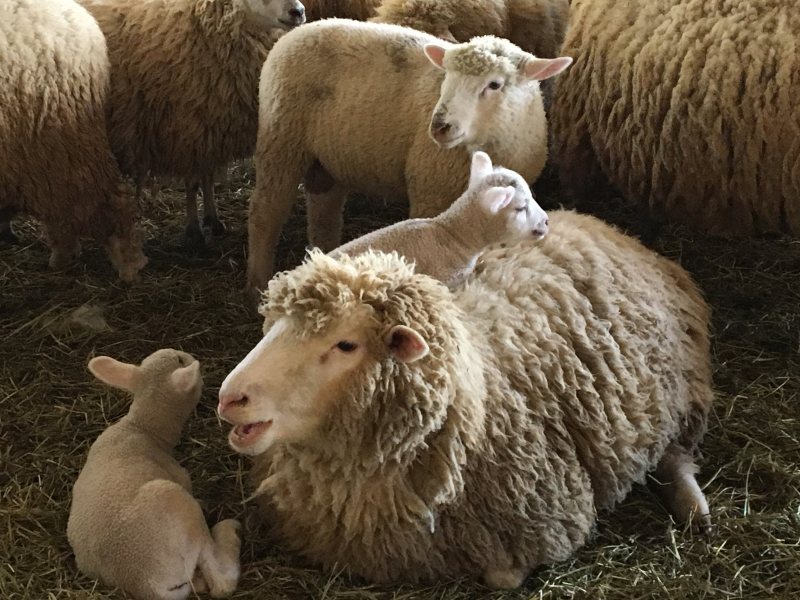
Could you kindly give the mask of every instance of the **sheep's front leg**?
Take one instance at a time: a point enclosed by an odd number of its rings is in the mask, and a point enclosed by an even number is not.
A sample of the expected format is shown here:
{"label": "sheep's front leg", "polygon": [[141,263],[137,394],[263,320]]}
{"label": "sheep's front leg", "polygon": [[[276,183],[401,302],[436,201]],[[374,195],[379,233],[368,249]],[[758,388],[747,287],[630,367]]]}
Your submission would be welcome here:
{"label": "sheep's front leg", "polygon": [[486,568],[483,574],[484,581],[487,586],[496,589],[516,589],[524,582],[531,569],[523,568]]}
{"label": "sheep's front leg", "polygon": [[193,247],[201,248],[205,246],[205,239],[199,224],[197,206],[197,194],[199,186],[197,182],[186,180],[185,185],[186,194],[185,198],[186,208],[185,234],[186,246]]}
{"label": "sheep's front leg", "polygon": [[326,253],[341,245],[343,225],[343,211],[347,196],[347,190],[335,183],[329,190],[321,193],[314,193],[306,192],[306,201],[308,225],[308,239],[311,246],[320,248]]}
{"label": "sheep's front leg", "polygon": [[694,531],[708,533],[712,527],[708,503],[696,479],[698,468],[693,459],[687,451],[673,443],[668,446],[655,471],[656,481],[652,485],[662,498],[677,522],[684,523],[691,522]]}
{"label": "sheep's front leg", "polygon": [[209,230],[213,236],[221,236],[225,234],[226,229],[223,223],[219,220],[216,205],[214,189],[214,180],[213,174],[204,176],[202,184],[203,200],[204,209],[203,214],[203,228]]}

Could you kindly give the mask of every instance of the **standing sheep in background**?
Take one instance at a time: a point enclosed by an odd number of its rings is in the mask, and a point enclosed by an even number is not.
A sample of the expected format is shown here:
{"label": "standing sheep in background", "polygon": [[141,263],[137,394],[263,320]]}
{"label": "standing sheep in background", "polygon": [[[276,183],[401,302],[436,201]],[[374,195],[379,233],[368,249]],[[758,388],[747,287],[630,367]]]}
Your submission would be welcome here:
{"label": "standing sheep in background", "polygon": [[479,150],[473,155],[468,188],[450,207],[435,217],[427,219],[409,219],[369,233],[349,242],[330,253],[333,258],[345,253],[354,256],[367,250],[394,251],[415,264],[415,271],[434,277],[452,288],[460,284],[472,272],[479,257],[490,245],[502,243],[511,245],[524,241],[541,239],[547,233],[548,223],[547,215],[535,201],[528,185],[519,174],[501,167],[493,167],[490,157]]}
{"label": "standing sheep in background", "polygon": [[466,284],[453,293],[394,254],[372,253],[334,259],[315,250],[304,264],[271,280],[262,307],[265,336],[225,380],[220,389],[219,415],[234,426],[228,438],[234,450],[257,457],[253,478],[276,527],[289,545],[329,569],[336,565],[376,582],[434,580],[482,575],[491,587],[516,588],[535,567],[564,560],[585,543],[601,510],[610,510],[653,470],[676,519],[709,524],[708,505],[696,481],[693,453],[703,433],[712,401],[708,308],[686,271],[595,218],[557,210],[550,214],[550,232],[538,243],[487,252]]}
{"label": "standing sheep in background", "polygon": [[90,360],[89,368],[98,379],[110,385],[132,393],[134,397],[129,413],[102,433],[91,447],[86,463],[74,486],[67,532],[79,568],[83,573],[123,589],[139,600],[177,600],[186,598],[194,591],[209,591],[213,597],[222,597],[234,592],[239,576],[239,523],[231,519],[220,522],[209,531],[199,504],[192,496],[190,476],[171,455],[180,438],[182,427],[196,406],[203,390],[199,364],[190,354],[164,348],[147,357],[140,366],[123,363],[104,355]]}
{"label": "standing sheep in background", "polygon": [[121,279],[131,281],[147,261],[142,252],[142,236],[135,224],[137,210],[129,189],[124,185],[110,149],[104,122],[104,110],[109,78],[109,64],[103,34],[89,14],[70,0],[6,0],[0,4],[0,232],[5,240],[14,241],[10,222],[15,213],[27,213],[41,221],[51,249],[50,266],[56,269],[66,267],[80,250],[80,238],[92,236],[103,244]]}
{"label": "standing sheep in background", "polygon": [[305,0],[303,3],[306,9],[306,15],[309,22],[332,17],[343,18],[365,21],[374,15],[375,11],[381,0]]}
{"label": "standing sheep in background", "polygon": [[[424,33],[393,25],[329,19],[291,31],[276,44],[265,63],[261,78],[259,132],[255,158],[256,186],[250,200],[249,226],[248,291],[252,297],[265,286],[273,272],[275,245],[295,199],[298,184],[307,174],[322,171],[333,179],[327,190],[317,188],[307,195],[309,243],[328,251],[341,244],[343,205],[349,190],[375,196],[409,196],[411,217],[434,217],[462,193],[468,178],[471,152],[480,149],[532,182],[543,170],[547,155],[547,126],[538,82],[558,74],[572,62],[570,58],[538,59],[500,38],[486,36],[455,46]],[[303,69],[297,69],[297,57],[303,57]]]}
{"label": "standing sheep in background", "polygon": [[112,68],[108,113],[108,128],[113,150],[124,172],[140,181],[147,174],[180,177],[186,179],[186,236],[189,243],[202,245],[205,240],[198,221],[196,199],[199,181],[202,186],[204,206],[203,225],[216,235],[224,234],[224,226],[218,219],[214,196],[214,171],[237,159],[249,157],[254,149],[258,125],[258,78],[268,51],[284,31],[304,22],[304,6],[297,0],[79,0],[96,18],[107,38]]}
{"label": "standing sheep in background", "polygon": [[800,12],[796,0],[755,0],[748,2],[725,0],[574,0],[564,51],[576,57],[576,65],[559,80],[550,115],[553,125],[554,157],[565,183],[587,197],[596,190],[598,179],[608,178],[630,202],[643,202],[654,216],[663,216],[713,234],[746,235],[770,232],[800,233],[800,78],[796,73],[800,58]]}

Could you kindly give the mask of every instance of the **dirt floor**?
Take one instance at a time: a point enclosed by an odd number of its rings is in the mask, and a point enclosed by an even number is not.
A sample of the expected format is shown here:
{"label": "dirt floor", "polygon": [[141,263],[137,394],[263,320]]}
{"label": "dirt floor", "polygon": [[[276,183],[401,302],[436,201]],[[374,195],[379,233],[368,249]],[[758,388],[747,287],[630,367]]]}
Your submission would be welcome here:
{"label": "dirt floor", "polygon": [[[219,188],[221,215],[230,228],[228,236],[202,253],[187,254],[181,246],[183,203],[181,189],[167,190],[144,204],[150,263],[138,285],[120,285],[101,250],[88,244],[79,263],[66,272],[47,271],[47,250],[29,220],[17,223],[22,244],[0,250],[0,599],[97,599],[125,597],[78,574],[65,535],[71,486],[96,435],[127,410],[127,397],[94,381],[85,368],[89,357],[105,353],[134,363],[161,346],[179,347],[201,359],[207,388],[178,453],[193,476],[197,496],[205,501],[209,521],[236,516],[246,521],[241,588],[233,598],[268,600],[286,598],[374,598],[462,600],[476,598],[584,598],[589,599],[800,598],[800,241],[788,239],[713,240],[680,228],[668,228],[657,243],[658,250],[682,263],[698,280],[715,310],[714,365],[718,397],[706,439],[700,479],[711,504],[716,530],[709,540],[673,525],[661,504],[645,489],[638,489],[612,514],[601,514],[595,538],[570,561],[537,571],[518,592],[496,594],[471,581],[448,582],[434,587],[371,587],[338,573],[321,572],[259,536],[255,516],[247,503],[246,460],[226,447],[227,427],[215,417],[216,393],[223,378],[260,337],[260,321],[243,308],[245,218],[252,173],[239,166]],[[348,207],[348,237],[403,217],[404,206],[361,200]],[[287,226],[281,249],[282,267],[291,267],[303,258],[306,225],[300,208]],[[600,215],[625,227],[632,222],[632,212],[610,197]],[[554,184],[539,190],[542,205],[552,209],[565,198]]]}

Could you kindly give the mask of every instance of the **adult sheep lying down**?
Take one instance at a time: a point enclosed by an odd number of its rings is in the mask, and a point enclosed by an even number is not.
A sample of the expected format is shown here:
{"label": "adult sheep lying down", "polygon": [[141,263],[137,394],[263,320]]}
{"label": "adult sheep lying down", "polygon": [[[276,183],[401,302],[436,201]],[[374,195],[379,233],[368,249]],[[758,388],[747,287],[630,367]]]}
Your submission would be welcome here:
{"label": "adult sheep lying down", "polygon": [[236,451],[257,456],[253,475],[266,510],[277,512],[273,521],[288,544],[328,568],[335,563],[374,581],[423,580],[480,574],[495,587],[517,587],[535,566],[565,559],[585,542],[599,510],[610,509],[653,470],[677,519],[708,524],[708,506],[694,476],[693,452],[704,431],[712,399],[707,306],[686,271],[592,217],[562,211],[550,213],[551,231],[543,240],[489,252],[466,285],[453,293],[434,279],[417,273],[396,254],[371,253],[335,259],[315,251],[302,266],[273,278],[262,303],[265,337],[227,377],[220,391],[219,415],[235,426],[228,439]]}

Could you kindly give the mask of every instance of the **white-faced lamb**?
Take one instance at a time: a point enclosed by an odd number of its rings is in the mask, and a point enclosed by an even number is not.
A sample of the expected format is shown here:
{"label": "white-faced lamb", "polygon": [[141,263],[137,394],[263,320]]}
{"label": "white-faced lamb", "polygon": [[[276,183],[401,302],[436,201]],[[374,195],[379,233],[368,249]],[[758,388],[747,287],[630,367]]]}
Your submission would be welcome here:
{"label": "white-faced lamb", "polygon": [[253,475],[264,508],[287,544],[327,568],[337,565],[373,581],[433,580],[482,575],[491,587],[515,587],[537,566],[564,560],[587,541],[599,511],[612,508],[653,471],[676,518],[701,525],[708,523],[708,505],[696,481],[693,453],[705,429],[712,398],[708,308],[692,279],[683,269],[595,218],[564,211],[550,212],[550,233],[535,244],[487,251],[464,286],[453,292],[394,253],[369,252],[335,259],[315,249],[304,264],[271,280],[262,305],[265,336],[225,380],[220,390],[218,414],[234,426],[228,440],[236,451],[257,457]]}
{"label": "white-faced lamb", "polygon": [[80,570],[85,574],[121,588],[139,600],[178,600],[186,598],[194,591],[209,591],[213,597],[222,597],[234,592],[239,576],[239,523],[231,519],[219,522],[209,531],[200,506],[192,496],[190,476],[171,455],[179,440],[182,428],[200,398],[202,385],[199,363],[187,353],[163,348],[148,356],[139,366],[120,362],[105,355],[90,360],[89,368],[99,380],[133,394],[133,402],[127,415],[104,431],[92,445],[85,465],[74,486],[67,533]]}
{"label": "white-faced lamb", "polygon": [[[537,59],[507,41],[490,36],[475,38],[468,43],[453,45],[427,34],[394,25],[328,19],[290,31],[277,42],[266,61],[261,77],[259,131],[255,158],[256,186],[250,199],[248,275],[248,291],[251,297],[266,284],[273,272],[275,247],[282,227],[288,217],[300,181],[316,170],[329,175],[330,183],[307,194],[309,241],[327,252],[341,244],[342,210],[348,189],[375,196],[408,195],[411,217],[434,217],[460,195],[468,178],[471,153],[479,148],[532,183],[540,175],[547,157],[547,129],[539,82],[557,74],[569,65],[571,58]],[[297,69],[297,56],[304,58],[303,69]]]}
{"label": "white-faced lamb", "polygon": [[214,197],[214,172],[234,160],[251,156],[255,146],[258,123],[258,79],[268,51],[284,31],[304,22],[304,7],[298,0],[89,0],[79,0],[96,18],[107,38],[112,69],[108,111],[108,128],[113,150],[123,171],[139,181],[147,174],[185,178],[186,187],[186,237],[191,244],[202,244],[205,239],[198,220],[196,200],[199,183],[202,188],[204,208],[203,226],[217,236],[225,229],[218,217]]}
{"label": "white-faced lamb", "polygon": [[104,110],[109,79],[109,64],[104,37],[91,15],[70,0],[6,0],[0,4],[0,233],[4,239],[14,241],[10,220],[16,213],[26,213],[40,220],[51,249],[50,267],[64,268],[80,250],[80,238],[93,237],[103,244],[121,279],[131,281],[146,263],[142,248],[142,236],[136,225],[137,210],[130,190],[122,183],[121,174],[110,149],[104,121]]}
{"label": "white-faced lamb", "polygon": [[450,207],[435,217],[424,219],[409,219],[369,233],[347,243],[330,253],[334,257],[344,254],[354,256],[367,250],[394,251],[414,263],[416,272],[432,276],[451,287],[457,286],[472,272],[480,255],[491,245],[505,243],[511,245],[524,241],[541,239],[547,232],[548,222],[547,215],[535,201],[528,185],[520,175],[502,167],[493,167],[490,157],[481,150],[473,154],[468,188]]}

